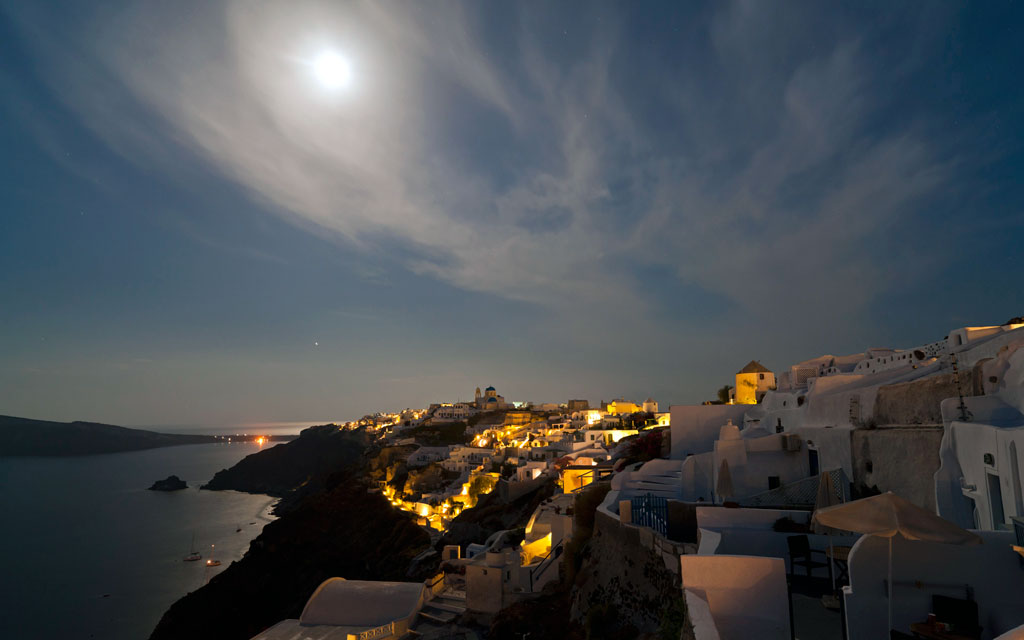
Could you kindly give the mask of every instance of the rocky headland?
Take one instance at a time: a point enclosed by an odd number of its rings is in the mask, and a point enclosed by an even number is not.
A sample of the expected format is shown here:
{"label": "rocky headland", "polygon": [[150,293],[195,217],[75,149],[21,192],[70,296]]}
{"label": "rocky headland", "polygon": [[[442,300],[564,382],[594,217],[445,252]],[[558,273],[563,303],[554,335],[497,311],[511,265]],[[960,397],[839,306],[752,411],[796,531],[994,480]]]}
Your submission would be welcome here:
{"label": "rocky headland", "polygon": [[213,490],[229,490],[268,495],[284,499],[277,509],[279,515],[304,496],[315,494],[324,488],[328,477],[360,462],[371,440],[363,430],[341,430],[335,425],[321,425],[304,429],[298,438],[247,456],[231,468],[219,471],[202,489]]}

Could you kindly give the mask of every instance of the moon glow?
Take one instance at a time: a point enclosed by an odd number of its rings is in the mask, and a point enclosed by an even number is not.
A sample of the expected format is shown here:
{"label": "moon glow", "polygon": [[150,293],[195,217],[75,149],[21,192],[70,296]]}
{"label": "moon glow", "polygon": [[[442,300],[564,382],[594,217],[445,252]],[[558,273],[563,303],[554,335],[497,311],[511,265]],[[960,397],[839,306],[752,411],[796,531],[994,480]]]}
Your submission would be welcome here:
{"label": "moon glow", "polygon": [[316,57],[313,63],[314,74],[319,83],[326,88],[334,90],[344,88],[350,84],[352,75],[351,67],[347,59],[335,52],[328,51],[322,53]]}

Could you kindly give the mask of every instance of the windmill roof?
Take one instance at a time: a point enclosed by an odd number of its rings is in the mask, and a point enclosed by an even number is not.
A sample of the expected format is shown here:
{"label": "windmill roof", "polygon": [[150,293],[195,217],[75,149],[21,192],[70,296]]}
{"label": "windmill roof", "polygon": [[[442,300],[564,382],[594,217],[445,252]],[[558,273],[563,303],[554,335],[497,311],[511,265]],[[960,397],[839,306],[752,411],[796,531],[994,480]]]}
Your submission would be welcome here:
{"label": "windmill roof", "polygon": [[761,373],[770,372],[770,370],[765,367],[755,360],[753,360],[741,369],[738,373],[742,374],[749,373]]}

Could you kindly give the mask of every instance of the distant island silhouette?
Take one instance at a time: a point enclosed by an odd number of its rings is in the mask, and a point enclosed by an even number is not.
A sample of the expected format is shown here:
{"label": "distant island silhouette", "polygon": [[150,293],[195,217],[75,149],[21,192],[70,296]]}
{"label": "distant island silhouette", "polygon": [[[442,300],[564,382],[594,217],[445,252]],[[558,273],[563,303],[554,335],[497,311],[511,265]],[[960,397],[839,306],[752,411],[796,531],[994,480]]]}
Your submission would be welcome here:
{"label": "distant island silhouette", "polygon": [[[31,456],[72,456],[133,451],[170,446],[222,442],[223,437],[209,435],[169,434],[105,424],[79,421],[65,423],[8,416],[0,416],[0,457]],[[271,440],[286,440],[292,438],[276,436]]]}

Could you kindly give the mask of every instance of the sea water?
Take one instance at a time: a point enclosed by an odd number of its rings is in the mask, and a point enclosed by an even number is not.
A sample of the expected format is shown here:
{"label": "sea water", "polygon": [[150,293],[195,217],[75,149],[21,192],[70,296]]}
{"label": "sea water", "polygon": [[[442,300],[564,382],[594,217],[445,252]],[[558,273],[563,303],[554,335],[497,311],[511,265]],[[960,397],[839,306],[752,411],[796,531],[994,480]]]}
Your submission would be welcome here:
{"label": "sea water", "polygon": [[[0,458],[0,639],[89,638],[136,640],[147,638],[169,606],[241,557],[271,517],[272,498],[229,491],[198,491],[216,472],[261,449],[256,443],[235,443],[175,446],[136,452],[74,457]],[[187,481],[189,489],[175,492],[148,491],[147,486],[172,474]],[[193,536],[203,561],[184,563]],[[221,567],[205,567],[213,543]]]}

